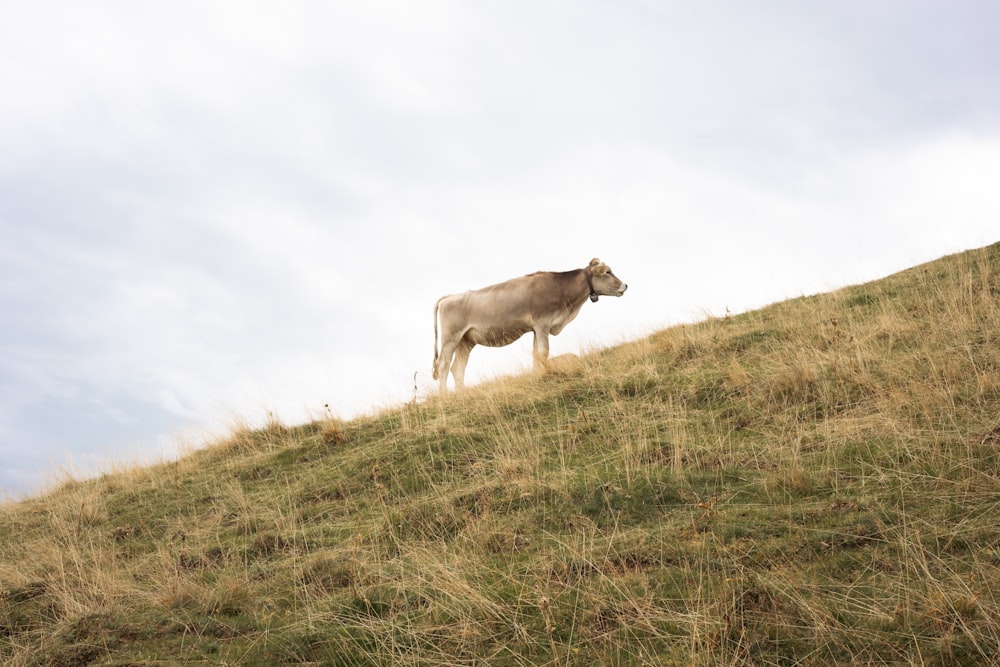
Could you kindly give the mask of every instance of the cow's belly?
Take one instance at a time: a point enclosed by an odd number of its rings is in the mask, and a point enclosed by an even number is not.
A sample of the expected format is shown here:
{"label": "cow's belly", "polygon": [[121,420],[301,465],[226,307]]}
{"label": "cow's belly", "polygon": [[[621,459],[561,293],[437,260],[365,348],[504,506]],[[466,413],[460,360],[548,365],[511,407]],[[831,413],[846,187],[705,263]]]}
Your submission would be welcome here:
{"label": "cow's belly", "polygon": [[475,328],[471,329],[466,333],[465,338],[471,342],[480,345],[495,347],[505,346],[511,344],[530,330],[525,328],[505,328],[491,327],[489,328]]}

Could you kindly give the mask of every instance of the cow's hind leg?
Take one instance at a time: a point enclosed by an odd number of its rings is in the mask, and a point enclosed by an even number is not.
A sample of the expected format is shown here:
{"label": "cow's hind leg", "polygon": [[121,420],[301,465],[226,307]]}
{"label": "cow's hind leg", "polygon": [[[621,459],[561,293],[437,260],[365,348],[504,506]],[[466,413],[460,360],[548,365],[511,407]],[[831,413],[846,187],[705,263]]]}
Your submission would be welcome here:
{"label": "cow's hind leg", "polygon": [[442,349],[437,361],[437,377],[439,384],[439,391],[442,396],[447,393],[447,381],[449,372],[452,366],[452,359],[456,350],[456,343],[447,343],[442,345]]}
{"label": "cow's hind leg", "polygon": [[451,371],[455,380],[456,390],[464,389],[464,378],[466,366],[472,349],[475,345],[466,338],[463,338],[456,347],[454,359]]}

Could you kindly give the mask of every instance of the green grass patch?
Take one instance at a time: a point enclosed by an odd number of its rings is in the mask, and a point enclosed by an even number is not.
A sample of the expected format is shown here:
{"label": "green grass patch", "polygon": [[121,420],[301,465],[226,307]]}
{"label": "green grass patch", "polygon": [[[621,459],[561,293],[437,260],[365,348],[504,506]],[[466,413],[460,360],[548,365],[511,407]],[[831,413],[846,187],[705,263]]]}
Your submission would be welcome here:
{"label": "green grass patch", "polygon": [[572,368],[485,384],[443,401],[436,397],[347,423],[329,419],[290,427],[273,419],[261,429],[236,428],[228,438],[175,462],[68,482],[42,496],[0,506],[0,662],[12,665],[182,664],[477,665],[991,664],[1000,649],[1000,431],[995,410],[1000,391],[1000,244],[933,262],[866,285],[782,302],[757,311],[676,327],[584,357]]}

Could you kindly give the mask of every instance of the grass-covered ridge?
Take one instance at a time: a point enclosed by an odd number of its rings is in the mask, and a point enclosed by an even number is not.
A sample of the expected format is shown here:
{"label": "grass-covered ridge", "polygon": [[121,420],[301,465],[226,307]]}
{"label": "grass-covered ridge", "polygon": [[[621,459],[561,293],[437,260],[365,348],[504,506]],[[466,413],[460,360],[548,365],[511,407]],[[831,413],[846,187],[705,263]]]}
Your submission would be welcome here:
{"label": "grass-covered ridge", "polygon": [[784,302],[751,313],[667,329],[641,341],[600,352],[542,378],[527,376],[481,386],[444,402],[435,399],[346,423],[330,421],[235,432],[229,439],[172,463],[67,484],[46,496],[0,507],[0,662],[10,665],[319,664],[342,665],[844,664],[988,664],[1000,649],[1000,244],[942,259],[866,285]]}

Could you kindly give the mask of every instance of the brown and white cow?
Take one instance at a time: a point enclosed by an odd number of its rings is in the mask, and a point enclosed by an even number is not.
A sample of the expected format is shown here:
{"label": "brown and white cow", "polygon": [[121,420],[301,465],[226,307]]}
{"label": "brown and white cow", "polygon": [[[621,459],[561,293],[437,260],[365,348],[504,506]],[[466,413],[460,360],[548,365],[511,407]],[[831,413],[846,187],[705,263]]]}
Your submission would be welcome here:
{"label": "brown and white cow", "polygon": [[[536,372],[546,370],[549,351],[548,335],[558,335],[577,315],[587,299],[596,302],[601,295],[621,296],[628,287],[605,264],[595,257],[586,268],[563,272],[538,272],[477,290],[442,297],[435,305],[435,348],[433,378],[439,380],[441,394],[447,393],[447,377],[450,369],[458,389],[463,387],[465,370],[470,352],[476,344],[497,347],[510,344],[528,332],[534,332],[533,365]],[[438,341],[439,314],[441,331],[439,350]]]}

